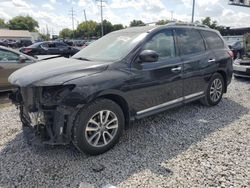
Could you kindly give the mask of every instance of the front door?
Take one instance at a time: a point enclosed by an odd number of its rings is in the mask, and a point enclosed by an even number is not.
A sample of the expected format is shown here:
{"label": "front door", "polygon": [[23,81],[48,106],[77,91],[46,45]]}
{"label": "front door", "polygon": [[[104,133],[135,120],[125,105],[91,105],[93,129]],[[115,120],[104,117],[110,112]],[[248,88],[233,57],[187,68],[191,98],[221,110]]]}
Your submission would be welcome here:
{"label": "front door", "polygon": [[171,106],[176,104],[182,102],[182,65],[181,60],[176,54],[175,42],[174,41],[173,32],[170,28],[165,30],[157,33],[150,38],[149,39],[142,48],[141,51],[146,50],[153,50],[159,54],[159,58],[157,62],[151,62],[153,63],[135,61],[132,66],[131,71],[133,79],[129,82],[130,88],[129,97],[132,102],[132,106],[137,113],[137,116],[142,116],[150,114],[164,109],[168,106]]}

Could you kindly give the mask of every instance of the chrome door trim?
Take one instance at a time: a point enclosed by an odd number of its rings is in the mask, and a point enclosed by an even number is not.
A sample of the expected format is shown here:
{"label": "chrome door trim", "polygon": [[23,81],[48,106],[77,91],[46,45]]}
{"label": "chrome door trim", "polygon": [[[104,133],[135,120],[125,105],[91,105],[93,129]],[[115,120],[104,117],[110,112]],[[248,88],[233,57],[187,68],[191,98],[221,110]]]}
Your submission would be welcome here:
{"label": "chrome door trim", "polygon": [[140,111],[137,112],[137,115],[140,115],[147,112],[158,109],[158,108],[162,108],[176,103],[183,101],[183,97],[180,98],[166,102],[167,103],[162,103],[162,104],[151,107],[144,110]]}
{"label": "chrome door trim", "polygon": [[183,101],[189,99],[199,96],[204,94],[204,91],[195,93],[182,97],[169,101],[168,102],[157,105],[143,110],[137,112],[136,114],[139,115],[155,110],[161,108],[169,106]]}
{"label": "chrome door trim", "polygon": [[184,99],[185,100],[193,98],[204,94],[204,91],[200,92],[199,92],[188,95],[183,97]]}

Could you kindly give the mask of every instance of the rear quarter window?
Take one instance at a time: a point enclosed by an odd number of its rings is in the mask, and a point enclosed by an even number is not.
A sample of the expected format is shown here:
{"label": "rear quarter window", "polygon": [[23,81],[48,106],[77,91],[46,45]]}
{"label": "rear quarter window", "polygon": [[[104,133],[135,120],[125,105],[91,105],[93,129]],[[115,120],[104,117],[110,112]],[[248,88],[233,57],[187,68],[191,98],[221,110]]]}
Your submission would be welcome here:
{"label": "rear quarter window", "polygon": [[204,37],[209,48],[212,49],[217,49],[224,48],[224,46],[225,46],[223,41],[219,36],[217,33],[209,31],[201,31],[201,33]]}

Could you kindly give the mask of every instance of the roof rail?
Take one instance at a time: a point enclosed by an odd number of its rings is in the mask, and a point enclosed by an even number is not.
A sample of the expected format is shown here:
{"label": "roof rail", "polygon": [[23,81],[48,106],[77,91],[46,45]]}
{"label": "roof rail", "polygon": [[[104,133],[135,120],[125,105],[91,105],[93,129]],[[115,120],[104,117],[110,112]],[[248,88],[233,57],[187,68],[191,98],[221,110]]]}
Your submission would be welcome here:
{"label": "roof rail", "polygon": [[197,27],[210,28],[206,25],[195,23],[181,22],[172,22],[165,24],[168,26],[192,26]]}

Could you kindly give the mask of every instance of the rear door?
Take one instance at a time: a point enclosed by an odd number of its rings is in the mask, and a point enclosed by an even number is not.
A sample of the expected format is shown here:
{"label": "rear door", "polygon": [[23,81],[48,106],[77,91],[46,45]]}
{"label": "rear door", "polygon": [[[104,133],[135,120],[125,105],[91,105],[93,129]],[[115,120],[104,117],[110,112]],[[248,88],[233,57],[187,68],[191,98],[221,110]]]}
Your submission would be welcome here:
{"label": "rear door", "polygon": [[230,82],[232,75],[232,60],[230,55],[229,54],[229,49],[221,37],[219,33],[217,33],[214,31],[201,31],[201,33],[205,39],[207,46],[208,50],[212,51],[214,53],[214,57],[213,60],[215,61],[210,61],[209,66],[208,64],[209,69],[207,69],[207,74],[211,74],[210,75],[216,71],[221,70],[225,71],[225,72],[227,76],[227,82]]}
{"label": "rear door", "polygon": [[55,42],[49,42],[48,45],[48,54],[46,55],[56,55],[61,54],[60,50],[57,48],[59,47],[57,47]]}
{"label": "rear door", "polygon": [[70,48],[67,44],[63,43],[56,42],[58,43],[54,43],[56,44],[56,48],[58,48],[59,54],[62,55],[66,55],[70,53]]}
{"label": "rear door", "polygon": [[176,28],[175,33],[178,43],[181,59],[183,63],[183,95],[185,100],[193,99],[193,98],[202,96],[204,93],[206,85],[206,75],[211,67],[211,62],[212,64],[215,58],[213,53],[211,50],[207,50],[205,46],[205,42],[202,37],[202,36],[198,30],[190,28]]}

